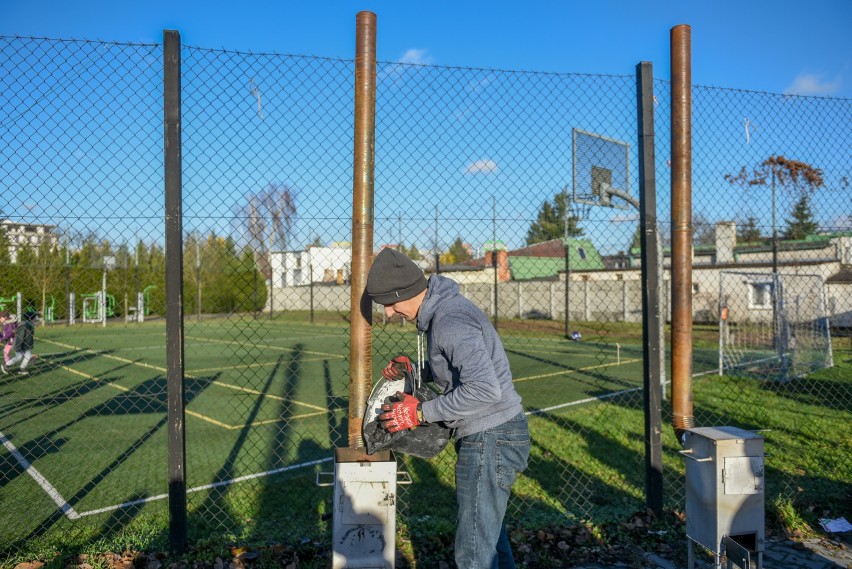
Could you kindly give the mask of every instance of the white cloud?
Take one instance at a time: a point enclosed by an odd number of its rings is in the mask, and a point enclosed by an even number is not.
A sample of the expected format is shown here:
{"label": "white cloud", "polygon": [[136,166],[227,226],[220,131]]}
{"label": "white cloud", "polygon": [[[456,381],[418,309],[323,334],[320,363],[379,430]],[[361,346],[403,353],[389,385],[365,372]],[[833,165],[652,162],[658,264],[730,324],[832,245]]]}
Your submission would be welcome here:
{"label": "white cloud", "polygon": [[480,93],[494,81],[494,76],[488,76],[481,79],[469,82],[467,86],[467,91],[474,93]]}
{"label": "white cloud", "polygon": [[427,52],[425,49],[408,49],[398,61],[398,63],[427,65],[432,63],[433,59]]}
{"label": "white cloud", "polygon": [[427,50],[423,49],[408,49],[397,61],[390,64],[381,71],[378,76],[378,81],[386,83],[393,87],[395,87],[403,83],[407,77],[419,73],[416,68],[411,67],[411,65],[428,65],[432,63],[432,57],[428,55]]}
{"label": "white cloud", "polygon": [[813,95],[825,96],[837,93],[840,89],[843,81],[839,75],[832,80],[825,80],[823,74],[813,74],[803,73],[796,77],[791,85],[784,90],[784,94],[791,95],[800,95],[804,96]]}
{"label": "white cloud", "polygon": [[465,169],[466,173],[471,174],[477,174],[482,173],[487,174],[495,172],[497,169],[497,164],[493,160],[487,159],[475,161],[467,165]]}

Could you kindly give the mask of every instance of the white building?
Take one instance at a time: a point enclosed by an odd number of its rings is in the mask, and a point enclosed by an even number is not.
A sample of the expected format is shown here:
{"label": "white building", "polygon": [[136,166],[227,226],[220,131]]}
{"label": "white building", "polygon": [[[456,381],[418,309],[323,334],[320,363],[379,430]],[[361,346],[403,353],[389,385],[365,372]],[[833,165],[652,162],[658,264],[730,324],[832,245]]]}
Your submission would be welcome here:
{"label": "white building", "polygon": [[343,284],[348,283],[351,277],[351,245],[347,242],[334,243],[329,246],[309,246],[306,250],[296,251],[281,251],[272,253],[272,277],[274,287],[298,286],[321,282]]}
{"label": "white building", "polygon": [[0,225],[5,233],[10,242],[9,249],[10,258],[12,263],[17,262],[18,250],[28,244],[32,249],[38,249],[45,240],[51,243],[56,243],[57,237],[52,231],[55,227],[54,225],[27,223],[13,221],[7,219],[0,221]]}

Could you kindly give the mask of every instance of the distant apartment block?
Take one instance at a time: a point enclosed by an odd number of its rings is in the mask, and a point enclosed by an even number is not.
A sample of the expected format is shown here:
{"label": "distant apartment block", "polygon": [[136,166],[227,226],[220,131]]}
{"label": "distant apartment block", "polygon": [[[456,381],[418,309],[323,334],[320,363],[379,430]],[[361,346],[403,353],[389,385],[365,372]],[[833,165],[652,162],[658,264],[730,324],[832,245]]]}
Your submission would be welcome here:
{"label": "distant apartment block", "polygon": [[6,219],[0,222],[0,226],[5,233],[9,241],[9,252],[10,258],[13,263],[17,262],[18,253],[20,249],[28,245],[32,248],[37,250],[45,241],[56,244],[57,238],[53,231],[57,227],[53,225],[18,222]]}

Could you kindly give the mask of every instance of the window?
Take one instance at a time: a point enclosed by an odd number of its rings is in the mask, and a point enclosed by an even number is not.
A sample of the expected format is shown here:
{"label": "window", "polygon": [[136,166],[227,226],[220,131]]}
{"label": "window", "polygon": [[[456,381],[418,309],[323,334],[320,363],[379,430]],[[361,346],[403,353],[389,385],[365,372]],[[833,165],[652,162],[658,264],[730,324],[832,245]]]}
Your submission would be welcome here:
{"label": "window", "polygon": [[583,247],[578,247],[577,251],[580,258],[581,259],[585,260],[586,258],[586,253]]}
{"label": "window", "polygon": [[772,282],[748,282],[749,290],[749,308],[754,309],[768,309],[772,308],[773,289],[774,289]]}

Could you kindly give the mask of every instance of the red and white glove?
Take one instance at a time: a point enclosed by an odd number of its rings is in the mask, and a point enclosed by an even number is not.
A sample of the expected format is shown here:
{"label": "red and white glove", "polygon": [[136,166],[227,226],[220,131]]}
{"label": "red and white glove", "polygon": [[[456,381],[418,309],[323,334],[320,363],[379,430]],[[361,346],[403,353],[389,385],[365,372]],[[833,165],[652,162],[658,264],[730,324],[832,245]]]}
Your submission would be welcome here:
{"label": "red and white glove", "polygon": [[382,428],[391,433],[403,430],[413,429],[423,422],[421,408],[420,410],[421,403],[417,398],[412,395],[401,392],[397,392],[396,397],[397,400],[391,403],[387,403],[382,406],[383,413],[378,417]]}
{"label": "red and white glove", "polygon": [[384,378],[391,381],[396,380],[403,380],[405,371],[413,375],[413,366],[411,361],[406,355],[401,355],[392,359],[383,370],[381,374]]}

